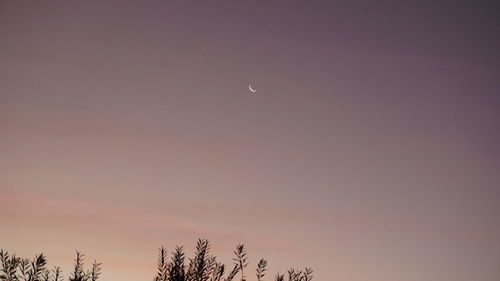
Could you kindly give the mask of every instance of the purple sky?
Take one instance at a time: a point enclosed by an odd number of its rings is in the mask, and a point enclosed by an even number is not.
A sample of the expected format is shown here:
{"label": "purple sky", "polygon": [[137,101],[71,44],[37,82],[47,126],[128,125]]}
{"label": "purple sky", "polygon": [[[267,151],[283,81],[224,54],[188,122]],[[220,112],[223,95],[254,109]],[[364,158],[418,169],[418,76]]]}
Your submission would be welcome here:
{"label": "purple sky", "polygon": [[[151,280],[155,271],[156,249],[163,244],[172,250],[176,244],[185,244],[190,255],[196,239],[203,236],[214,243],[214,252],[229,264],[235,244],[247,244],[253,270],[259,257],[269,258],[270,276],[291,266],[312,266],[316,281],[494,281],[500,280],[500,15],[499,1],[412,1],[239,1],[0,1],[0,248],[28,257],[44,250],[51,264],[62,264],[68,276],[75,248],[104,263],[103,281]],[[249,84],[259,92],[252,94],[247,90]]]}

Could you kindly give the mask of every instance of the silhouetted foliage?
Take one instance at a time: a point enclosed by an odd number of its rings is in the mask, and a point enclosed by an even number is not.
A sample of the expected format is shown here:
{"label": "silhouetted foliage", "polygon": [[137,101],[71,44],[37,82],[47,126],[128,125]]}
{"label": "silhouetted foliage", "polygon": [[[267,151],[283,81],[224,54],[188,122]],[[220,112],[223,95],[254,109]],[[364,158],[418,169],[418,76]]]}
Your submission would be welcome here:
{"label": "silhouetted foliage", "polygon": [[28,274],[30,263],[30,259],[24,258],[26,259],[21,259],[19,266],[20,275],[20,279],[23,280],[28,280]]}
{"label": "silhouetted foliage", "polygon": [[214,267],[212,271],[212,275],[210,281],[220,281],[224,274],[225,270],[225,265],[221,263],[217,262],[215,262]]}
{"label": "silhouetted foliage", "polygon": [[[158,271],[154,280],[159,281],[165,280],[168,281],[233,281],[239,273],[241,276],[239,281],[247,281],[244,271],[248,264],[248,257],[244,245],[238,244],[234,253],[234,266],[231,271],[227,272],[227,268],[223,263],[219,262],[215,256],[210,255],[211,245],[208,240],[200,239],[197,242],[194,257],[189,259],[188,265],[185,264],[185,254],[182,247],[177,246],[173,252],[169,262],[165,264],[167,259],[165,247],[159,248],[158,263]],[[287,273],[288,281],[312,281],[312,270],[306,267],[304,271],[294,269],[290,269]],[[260,259],[256,268],[256,273],[257,281],[264,281],[268,263],[266,259]],[[274,281],[285,281],[285,275],[277,274]],[[165,274],[165,268],[167,273]]]}
{"label": "silhouetted foliage", "polygon": [[76,256],[74,260],[74,267],[73,274],[69,279],[69,281],[87,281],[89,277],[85,274],[84,269],[84,255],[78,251],[76,251]]}
{"label": "silhouetted foliage", "polygon": [[214,259],[208,255],[211,246],[208,240],[203,239],[199,239],[197,243],[196,250],[194,258],[190,259],[190,262],[188,268],[188,280],[193,281],[206,281],[209,279],[211,271],[213,267]]}
{"label": "silhouetted foliage", "polygon": [[21,261],[22,260],[14,255],[10,256],[9,256],[8,252],[4,252],[2,249],[0,252],[0,257],[2,265],[2,275],[0,275],[0,280],[15,281],[19,280],[17,275],[16,272],[19,265]]}
{"label": "silhouetted foliage", "polygon": [[183,251],[183,247],[179,246],[178,245],[173,253],[172,251],[172,256],[170,265],[168,269],[168,281],[185,281],[186,279],[185,266],[185,255]]}
{"label": "silhouetted foliage", "polygon": [[226,279],[223,280],[225,281],[232,281],[238,273],[239,271],[239,267],[240,266],[236,265],[232,268],[234,269],[231,271]]}
{"label": "silhouetted foliage", "polygon": [[278,273],[275,278],[275,281],[284,281],[284,275]]}
{"label": "silhouetted foliage", "polygon": [[267,269],[267,261],[265,259],[261,259],[258,264],[257,266],[256,273],[257,279],[258,281],[262,281],[263,277],[265,276],[265,272]]}
{"label": "silhouetted foliage", "polygon": [[90,273],[90,281],[97,281],[101,273],[102,268],[101,266],[102,264],[97,262],[95,259],[92,265],[92,269]]}
{"label": "silhouetted foliage", "polygon": [[[287,271],[288,277],[288,281],[308,281],[312,280],[312,269],[306,267],[304,271],[298,270],[292,268]],[[282,281],[284,277],[282,276],[283,278],[278,281]],[[276,279],[277,281],[279,280],[277,279]]]}
{"label": "silhouetted foliage", "polygon": [[167,250],[162,246],[159,250],[158,256],[157,273],[156,278],[155,276],[155,281],[167,281],[168,273],[168,267],[169,265],[167,259]]}
{"label": "silhouetted foliage", "polygon": [[47,272],[45,268],[46,264],[46,257],[42,254],[35,256],[31,262],[29,259],[22,259],[14,255],[10,256],[8,252],[0,250],[0,258],[2,265],[0,280],[13,281],[50,281],[50,272]]}
{"label": "silhouetted foliage", "polygon": [[245,248],[244,250],[244,245],[240,244],[239,244],[234,252],[234,253],[236,256],[236,257],[232,259],[235,261],[235,265],[238,266],[239,270],[241,273],[241,281],[246,281],[245,279],[244,272],[244,268],[246,268],[248,264],[247,259],[247,254]]}
{"label": "silhouetted foliage", "polygon": [[313,274],[313,272],[312,268],[307,268],[306,266],[304,274],[304,281],[311,281],[313,277],[312,272]]}
{"label": "silhouetted foliage", "polygon": [[59,266],[55,266],[57,267],[54,267],[52,271],[53,275],[51,276],[53,276],[52,280],[55,281],[62,281],[63,277],[61,268]]}
{"label": "silhouetted foliage", "polygon": [[42,279],[44,281],[50,281],[51,279],[51,274],[50,270],[46,270],[43,272]]}
{"label": "silhouetted foliage", "polygon": [[[51,270],[46,268],[47,262],[45,255],[43,254],[36,255],[33,259],[23,259],[19,258],[14,255],[10,256],[8,252],[0,250],[0,260],[1,264],[0,273],[0,281],[63,281],[63,275],[60,267],[55,267]],[[84,272],[84,266],[83,259],[84,255],[77,251],[77,257],[76,255],[73,275],[69,277],[69,281],[97,281],[101,273],[101,263],[94,261],[91,271]]]}
{"label": "silhouetted foliage", "polygon": [[[158,254],[157,272],[154,281],[234,281],[237,275],[241,275],[240,281],[247,281],[244,272],[245,268],[249,265],[247,253],[244,245],[238,244],[234,253],[234,265],[231,271],[227,271],[227,267],[214,256],[210,254],[211,245],[207,239],[198,239],[193,258],[189,258],[186,265],[186,256],[182,246],[177,246],[168,260],[168,253],[165,247],[160,248]],[[0,281],[63,281],[64,278],[60,267],[53,267],[53,269],[47,269],[47,261],[44,254],[35,255],[34,259],[16,257],[3,250],[0,250]],[[90,269],[85,271],[84,262],[85,255],[76,250],[73,269],[67,281],[97,281],[101,275],[102,264],[94,260]],[[291,268],[287,272],[286,276],[278,273],[273,281],[312,281],[312,269],[306,267],[303,271]],[[264,281],[268,263],[266,259],[260,259],[256,268],[256,281]]]}
{"label": "silhouetted foliage", "polygon": [[28,281],[38,281],[42,280],[43,274],[45,273],[46,259],[44,255],[42,254],[38,254],[40,255],[35,256],[34,260],[31,263],[31,267],[29,271],[28,272]]}

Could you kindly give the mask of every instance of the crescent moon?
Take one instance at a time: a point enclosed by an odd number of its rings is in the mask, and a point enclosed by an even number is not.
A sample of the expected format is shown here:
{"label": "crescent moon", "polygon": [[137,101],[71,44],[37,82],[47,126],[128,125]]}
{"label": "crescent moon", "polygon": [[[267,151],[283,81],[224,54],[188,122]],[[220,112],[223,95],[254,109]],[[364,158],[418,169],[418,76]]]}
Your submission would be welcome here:
{"label": "crescent moon", "polygon": [[253,93],[256,93],[257,91],[253,89],[252,89],[251,85],[248,86],[249,90]]}

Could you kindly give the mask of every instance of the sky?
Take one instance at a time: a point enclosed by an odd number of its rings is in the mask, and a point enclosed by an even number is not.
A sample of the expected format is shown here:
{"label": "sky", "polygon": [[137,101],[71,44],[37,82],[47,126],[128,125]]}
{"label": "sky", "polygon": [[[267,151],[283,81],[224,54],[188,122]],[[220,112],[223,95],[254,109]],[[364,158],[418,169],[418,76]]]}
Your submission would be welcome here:
{"label": "sky", "polygon": [[[0,1],[0,248],[28,258],[44,251],[51,265],[61,265],[68,277],[75,249],[103,263],[102,281],[152,280],[159,246],[183,245],[190,256],[197,238],[207,238],[213,243],[212,252],[229,265],[235,245],[245,243],[250,257],[249,281],[260,257],[270,260],[267,280],[290,267],[312,266],[316,281],[498,281],[500,277],[500,27],[499,1],[277,1]],[[250,94],[249,83],[258,92]]]}

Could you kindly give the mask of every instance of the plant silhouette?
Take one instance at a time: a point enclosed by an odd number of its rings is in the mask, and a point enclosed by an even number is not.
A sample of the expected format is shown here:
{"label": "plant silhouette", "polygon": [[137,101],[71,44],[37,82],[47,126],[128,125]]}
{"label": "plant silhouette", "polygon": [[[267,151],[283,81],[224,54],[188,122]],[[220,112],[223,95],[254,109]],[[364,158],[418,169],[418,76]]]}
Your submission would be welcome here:
{"label": "plant silhouette", "polygon": [[[245,270],[249,264],[246,250],[243,244],[238,244],[234,252],[234,264],[231,270],[214,256],[210,254],[211,244],[207,239],[198,239],[193,258],[186,259],[183,246],[177,246],[170,255],[165,247],[160,247],[158,253],[157,272],[152,281],[246,281]],[[6,251],[0,249],[0,281],[64,281],[64,277],[61,268],[57,266],[47,270],[47,260],[43,252],[31,259],[18,257],[10,254]],[[101,275],[102,264],[94,260],[90,269],[85,269],[84,259],[85,255],[77,250],[73,269],[66,281],[97,281]],[[306,267],[304,270],[290,269],[284,274],[276,274],[273,281],[311,281],[313,277],[311,268]],[[264,281],[268,264],[267,259],[260,259],[255,270],[256,281]]]}
{"label": "plant silhouette", "polygon": [[[171,254],[170,261],[167,262],[167,252],[163,246],[159,249],[158,260],[158,269],[153,281],[247,281],[245,274],[245,269],[249,265],[247,253],[245,247],[241,244],[237,245],[233,258],[234,264],[232,270],[228,271],[226,266],[222,263],[218,261],[216,257],[210,254],[211,245],[207,239],[198,239],[195,251],[193,258],[190,258],[187,266],[185,263],[185,254],[182,246],[177,246]],[[286,276],[288,281],[312,281],[312,269],[307,267],[303,270],[291,269],[287,271],[287,276],[278,273],[275,277],[273,281],[285,281]],[[256,281],[263,281],[267,270],[268,261],[264,259],[260,259],[256,268]]]}
{"label": "plant silhouette", "polygon": [[235,264],[238,268],[241,273],[241,281],[245,281],[244,270],[248,265],[247,258],[247,254],[244,248],[244,245],[240,244],[239,244],[234,252],[234,253],[236,257],[232,259],[235,261]]}
{"label": "plant silhouette", "polygon": [[[64,277],[61,268],[57,266],[51,269],[47,269],[47,259],[43,253],[36,255],[33,259],[16,257],[15,254],[11,255],[6,251],[0,249],[0,260],[1,264],[0,271],[0,281],[63,281]],[[77,251],[75,261],[73,274],[67,279],[70,281],[97,281],[101,273],[102,268],[100,263],[95,260],[90,270],[84,271],[84,255]]]}
{"label": "plant silhouette", "polygon": [[265,272],[267,269],[267,261],[265,259],[261,259],[258,264],[257,267],[256,271],[257,281],[262,281],[264,276],[265,276]]}

